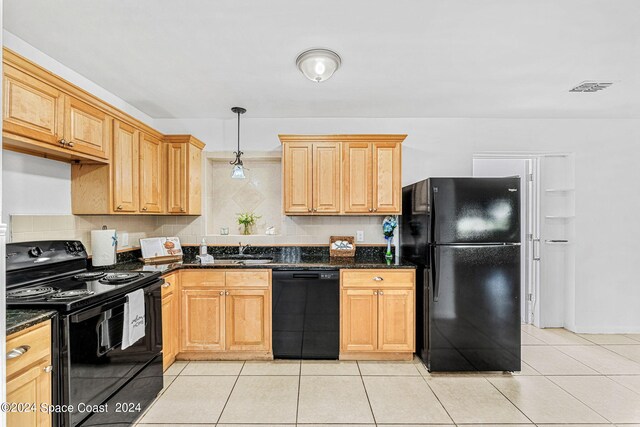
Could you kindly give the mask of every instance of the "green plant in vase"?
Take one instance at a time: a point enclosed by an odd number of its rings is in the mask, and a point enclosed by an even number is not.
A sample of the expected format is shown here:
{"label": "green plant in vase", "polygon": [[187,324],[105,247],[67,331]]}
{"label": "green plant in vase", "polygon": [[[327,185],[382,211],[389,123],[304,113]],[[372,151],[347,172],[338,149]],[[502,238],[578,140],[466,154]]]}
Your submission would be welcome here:
{"label": "green plant in vase", "polygon": [[252,212],[247,212],[245,213],[241,213],[237,214],[237,221],[239,225],[243,227],[242,231],[243,235],[251,235],[251,227],[253,227],[258,219],[262,218],[261,217]]}
{"label": "green plant in vase", "polygon": [[384,236],[387,241],[387,250],[385,256],[387,263],[390,263],[393,257],[391,250],[391,242],[394,236],[394,232],[398,224],[396,216],[386,216],[383,221],[383,230]]}

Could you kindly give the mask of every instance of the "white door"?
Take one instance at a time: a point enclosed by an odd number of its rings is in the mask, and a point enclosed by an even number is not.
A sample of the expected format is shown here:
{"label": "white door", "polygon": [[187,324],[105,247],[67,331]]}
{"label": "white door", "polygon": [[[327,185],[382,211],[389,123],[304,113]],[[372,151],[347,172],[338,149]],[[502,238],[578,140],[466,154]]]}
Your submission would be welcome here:
{"label": "white door", "polygon": [[496,177],[519,176],[521,180],[521,204],[520,208],[521,214],[521,319],[523,323],[532,323],[533,317],[533,299],[537,274],[537,267],[534,263],[534,244],[538,242],[534,216],[535,192],[533,186],[534,163],[532,159],[488,158],[473,158],[473,176],[480,177]]}

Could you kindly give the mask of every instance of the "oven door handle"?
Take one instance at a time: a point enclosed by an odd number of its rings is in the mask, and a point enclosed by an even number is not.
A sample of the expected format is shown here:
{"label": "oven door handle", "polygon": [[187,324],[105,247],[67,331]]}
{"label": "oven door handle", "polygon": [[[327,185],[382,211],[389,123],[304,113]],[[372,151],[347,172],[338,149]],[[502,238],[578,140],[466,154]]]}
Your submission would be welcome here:
{"label": "oven door handle", "polygon": [[[127,300],[126,294],[125,296],[118,299],[112,302],[90,309],[81,312],[69,317],[73,323],[78,323],[83,321],[119,306],[123,306]],[[163,281],[162,278],[156,282],[144,288],[145,295],[149,295],[153,293],[153,291],[157,289],[162,285]]]}

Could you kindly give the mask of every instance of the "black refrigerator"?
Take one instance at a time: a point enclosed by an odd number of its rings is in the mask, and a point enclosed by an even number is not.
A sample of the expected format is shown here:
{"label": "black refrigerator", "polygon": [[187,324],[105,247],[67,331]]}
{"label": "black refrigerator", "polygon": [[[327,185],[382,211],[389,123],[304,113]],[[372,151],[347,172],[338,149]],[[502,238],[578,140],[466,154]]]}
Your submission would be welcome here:
{"label": "black refrigerator", "polygon": [[417,265],[416,320],[416,351],[430,371],[521,371],[520,348],[520,249],[520,177],[508,178],[431,178],[403,188],[403,205],[401,221],[401,258]]}

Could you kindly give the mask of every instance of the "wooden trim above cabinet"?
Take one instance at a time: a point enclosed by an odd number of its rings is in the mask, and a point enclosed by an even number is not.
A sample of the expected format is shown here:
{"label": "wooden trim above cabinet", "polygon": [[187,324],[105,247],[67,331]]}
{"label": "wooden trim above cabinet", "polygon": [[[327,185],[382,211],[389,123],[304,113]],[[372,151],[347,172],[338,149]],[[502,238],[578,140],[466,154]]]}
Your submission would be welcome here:
{"label": "wooden trim above cabinet", "polygon": [[365,142],[391,142],[402,143],[407,136],[407,134],[343,134],[321,135],[307,135],[285,134],[279,134],[278,136],[282,144],[289,142],[356,142],[360,141]]}

